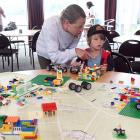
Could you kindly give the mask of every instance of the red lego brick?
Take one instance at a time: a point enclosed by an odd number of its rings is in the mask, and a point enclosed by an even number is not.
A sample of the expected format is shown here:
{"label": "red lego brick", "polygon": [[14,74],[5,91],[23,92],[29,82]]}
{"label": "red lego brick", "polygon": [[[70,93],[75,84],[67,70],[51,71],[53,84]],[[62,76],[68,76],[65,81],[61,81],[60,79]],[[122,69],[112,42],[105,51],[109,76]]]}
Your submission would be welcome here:
{"label": "red lego brick", "polygon": [[45,112],[56,111],[57,109],[56,103],[54,102],[50,103],[42,103],[42,108],[43,112]]}

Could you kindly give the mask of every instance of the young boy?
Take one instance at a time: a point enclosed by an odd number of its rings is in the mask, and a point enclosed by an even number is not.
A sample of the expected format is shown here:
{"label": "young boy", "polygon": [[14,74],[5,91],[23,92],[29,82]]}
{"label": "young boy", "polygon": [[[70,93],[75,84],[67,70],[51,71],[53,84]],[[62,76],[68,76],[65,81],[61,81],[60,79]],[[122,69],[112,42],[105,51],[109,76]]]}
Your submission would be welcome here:
{"label": "young boy", "polygon": [[106,40],[107,32],[101,25],[97,24],[98,25],[94,25],[89,28],[87,35],[87,43],[88,41],[89,48],[86,49],[87,52],[90,57],[85,63],[85,65],[90,67],[94,67],[95,63],[97,67],[98,66],[102,67],[101,68],[101,71],[108,71],[113,70],[113,61],[111,57],[110,52],[104,49],[103,46]]}

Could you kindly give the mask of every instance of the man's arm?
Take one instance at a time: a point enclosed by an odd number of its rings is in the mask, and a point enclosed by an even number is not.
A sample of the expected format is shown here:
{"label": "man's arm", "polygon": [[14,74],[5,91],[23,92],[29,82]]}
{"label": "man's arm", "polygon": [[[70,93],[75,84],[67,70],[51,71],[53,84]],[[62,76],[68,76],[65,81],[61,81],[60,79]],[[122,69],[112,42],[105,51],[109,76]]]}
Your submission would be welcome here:
{"label": "man's arm", "polygon": [[46,40],[48,42],[45,42],[49,44],[47,45],[51,44],[49,45],[53,44],[52,45],[50,48],[48,45],[48,54],[52,62],[55,63],[61,64],[66,63],[69,61],[71,61],[74,57],[78,56],[80,58],[84,60],[88,58],[88,55],[86,51],[79,48],[75,48],[76,46],[76,43],[74,48],[73,46],[72,49],[70,46],[69,48],[64,50],[65,51],[59,50],[59,43],[57,39],[57,36],[56,38],[52,35],[50,39]]}
{"label": "man's arm", "polygon": [[0,12],[3,17],[6,17],[4,13],[4,11],[0,6]]}

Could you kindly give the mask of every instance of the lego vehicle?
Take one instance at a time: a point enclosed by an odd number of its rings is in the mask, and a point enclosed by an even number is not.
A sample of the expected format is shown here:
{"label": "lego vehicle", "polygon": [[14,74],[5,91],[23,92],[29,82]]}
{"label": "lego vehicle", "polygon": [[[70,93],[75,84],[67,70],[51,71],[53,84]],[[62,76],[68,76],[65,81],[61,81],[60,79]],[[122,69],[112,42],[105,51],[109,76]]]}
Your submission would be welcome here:
{"label": "lego vehicle", "polygon": [[49,71],[57,71],[57,69],[63,70],[61,71],[63,72],[67,72],[67,67],[62,65],[57,65],[51,64],[49,65],[48,65],[46,69]]}
{"label": "lego vehicle", "polygon": [[69,86],[70,91],[71,90],[76,90],[74,91],[79,92],[83,89],[81,88],[88,90],[92,89],[91,88],[91,83],[89,83],[85,81],[84,81],[80,84],[82,85],[77,85],[74,83],[70,83]]}
{"label": "lego vehicle", "polygon": [[78,74],[80,71],[80,67],[78,66],[74,66],[76,67],[70,67],[70,72],[73,74]]}
{"label": "lego vehicle", "polygon": [[[70,68],[70,72],[73,74],[78,74],[80,72],[81,68],[81,66],[71,66]],[[82,59],[78,58],[77,57],[76,62],[80,62],[82,64],[84,61]]]}

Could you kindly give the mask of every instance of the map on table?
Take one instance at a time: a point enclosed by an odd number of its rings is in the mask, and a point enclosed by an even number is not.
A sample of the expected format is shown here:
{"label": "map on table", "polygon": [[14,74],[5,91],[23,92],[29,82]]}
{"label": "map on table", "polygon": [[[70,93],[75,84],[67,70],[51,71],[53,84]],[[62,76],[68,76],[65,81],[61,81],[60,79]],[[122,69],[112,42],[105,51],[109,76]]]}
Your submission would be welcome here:
{"label": "map on table", "polygon": [[[28,105],[21,109],[19,109],[13,99],[10,106],[5,106],[0,109],[0,114],[12,115],[19,116],[23,119],[30,119],[34,118],[38,119],[38,130],[41,140],[45,140],[47,137],[47,140],[88,140],[105,140],[103,139],[111,140],[115,139],[112,135],[113,129],[117,127],[121,123],[121,127],[125,129],[128,136],[127,140],[139,140],[140,136],[139,130],[140,130],[139,120],[134,118],[127,117],[119,114],[123,103],[123,107],[126,107],[126,102],[124,105],[124,102],[119,100],[119,95],[123,90],[123,86],[112,84],[100,83],[96,82],[92,83],[91,82],[92,86],[91,90],[87,90],[83,89],[79,94],[74,91],[69,89],[68,85],[72,82],[80,85],[81,81],[72,80],[68,80],[62,87],[48,87],[57,89],[55,93],[50,94],[38,95],[43,97],[42,99],[38,99],[34,97],[26,100],[30,100],[29,101]],[[41,105],[43,103],[48,103],[50,102],[55,102],[57,106],[57,110],[55,116],[44,116],[42,112]],[[18,136],[6,136],[6,140],[14,139],[15,140],[19,140]],[[36,79],[35,82],[31,81],[37,84],[38,78],[35,77],[33,80]],[[47,75],[41,77],[41,83]],[[111,103],[114,102],[114,105]]]}

